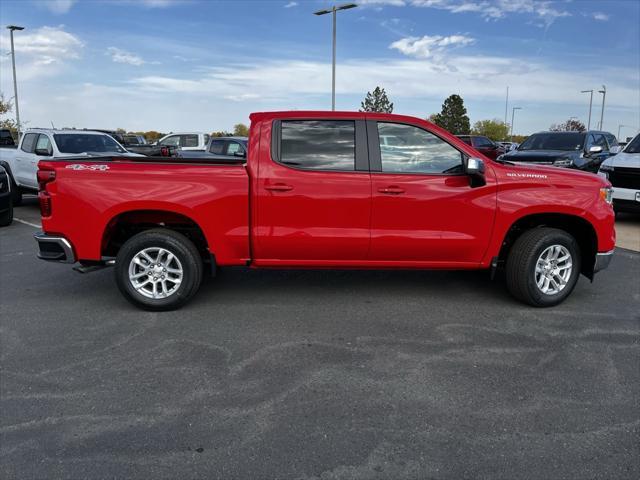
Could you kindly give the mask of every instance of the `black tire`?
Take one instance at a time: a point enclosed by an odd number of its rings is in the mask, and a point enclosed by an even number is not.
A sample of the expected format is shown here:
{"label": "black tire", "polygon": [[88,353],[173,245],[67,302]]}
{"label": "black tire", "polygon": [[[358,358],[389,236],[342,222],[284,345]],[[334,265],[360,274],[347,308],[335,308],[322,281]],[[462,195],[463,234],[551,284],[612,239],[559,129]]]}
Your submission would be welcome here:
{"label": "black tire", "polygon": [[[173,310],[181,307],[196,293],[201,284],[203,273],[203,264],[201,256],[192,242],[182,234],[170,230],[158,228],[141,232],[127,240],[118,252],[116,260],[115,273],[116,282],[121,293],[133,304],[146,310],[157,311]],[[129,268],[133,259],[138,253],[147,248],[162,248],[173,254],[181,264],[182,270],[182,280],[173,293],[164,298],[149,298],[141,293],[134,287],[129,279]]]}
{"label": "black tire", "polygon": [[7,226],[11,224],[13,220],[13,204],[12,199],[10,199],[8,209],[7,211],[0,215],[0,227],[2,227]]}
{"label": "black tire", "polygon": [[5,168],[10,178],[11,186],[11,190],[12,200],[13,206],[18,206],[22,205],[23,197],[23,193],[20,187],[16,183],[10,170]]}
{"label": "black tire", "polygon": [[[572,292],[580,276],[581,259],[579,246],[573,237],[565,231],[553,228],[542,227],[527,231],[518,238],[509,253],[506,265],[506,281],[509,292],[517,299],[532,306],[539,307],[548,307],[556,305],[565,300]],[[564,287],[559,292],[551,294],[543,293],[536,283],[536,267],[538,259],[547,248],[555,245],[560,245],[566,248],[571,255],[572,269]]]}

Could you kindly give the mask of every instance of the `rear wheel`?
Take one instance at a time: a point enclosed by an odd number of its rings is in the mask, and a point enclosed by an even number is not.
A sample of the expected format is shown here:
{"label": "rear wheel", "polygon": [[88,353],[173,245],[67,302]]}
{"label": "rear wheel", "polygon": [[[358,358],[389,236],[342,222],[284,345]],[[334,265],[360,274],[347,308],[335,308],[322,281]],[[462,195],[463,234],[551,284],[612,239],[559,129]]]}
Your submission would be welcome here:
{"label": "rear wheel", "polygon": [[563,230],[545,227],[533,229],[524,233],[518,238],[510,251],[506,266],[506,274],[507,286],[511,294],[518,299],[533,306],[540,307],[546,307],[559,304],[568,297],[576,285],[580,272],[580,250],[574,238]]}
{"label": "rear wheel", "polygon": [[197,291],[202,281],[203,265],[199,252],[191,241],[182,234],[167,229],[154,229],[142,232],[127,240],[118,253],[116,260],[115,274],[118,287],[125,297],[135,305],[148,310],[160,311],[176,309],[185,304]]}

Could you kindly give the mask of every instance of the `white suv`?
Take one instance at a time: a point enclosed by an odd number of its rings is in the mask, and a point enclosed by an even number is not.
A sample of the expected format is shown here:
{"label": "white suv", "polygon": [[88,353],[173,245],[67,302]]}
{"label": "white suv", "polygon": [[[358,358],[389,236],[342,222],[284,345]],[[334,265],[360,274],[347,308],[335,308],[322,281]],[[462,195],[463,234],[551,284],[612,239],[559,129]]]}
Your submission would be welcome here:
{"label": "white suv", "polygon": [[108,156],[144,156],[129,152],[109,135],[98,132],[79,130],[31,129],[24,132],[17,148],[0,148],[0,163],[7,171],[11,178],[14,204],[20,204],[22,192],[37,192],[38,185],[37,180],[38,161],[56,158]]}

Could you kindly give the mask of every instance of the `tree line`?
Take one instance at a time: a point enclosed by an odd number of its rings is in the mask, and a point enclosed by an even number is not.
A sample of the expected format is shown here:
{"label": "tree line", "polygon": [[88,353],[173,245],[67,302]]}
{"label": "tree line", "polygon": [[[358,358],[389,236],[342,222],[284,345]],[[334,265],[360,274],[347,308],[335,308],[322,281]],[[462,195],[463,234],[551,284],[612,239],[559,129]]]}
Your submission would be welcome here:
{"label": "tree line", "polygon": [[[428,120],[455,135],[466,135],[470,134],[486,136],[497,141],[510,139],[520,143],[527,136],[517,135],[509,136],[510,125],[498,119],[490,119],[477,121],[471,126],[467,111],[461,96],[454,94],[444,100],[440,112],[427,116]],[[374,90],[367,93],[360,107],[360,112],[369,112],[392,113],[394,105],[390,100],[384,88],[376,86]],[[4,95],[0,92],[0,128],[9,129],[17,139],[17,123],[10,116],[13,109],[13,105],[10,100],[5,100]],[[572,131],[585,132],[587,127],[581,122],[573,117],[564,122],[551,125],[549,129],[553,131]],[[232,131],[216,131],[210,133],[214,137],[233,136],[248,136],[249,127],[241,122],[233,126]],[[144,131],[128,132],[138,135],[142,135],[150,142],[154,142],[168,134],[150,129],[150,131]],[[118,132],[126,133],[125,129],[117,128]]]}

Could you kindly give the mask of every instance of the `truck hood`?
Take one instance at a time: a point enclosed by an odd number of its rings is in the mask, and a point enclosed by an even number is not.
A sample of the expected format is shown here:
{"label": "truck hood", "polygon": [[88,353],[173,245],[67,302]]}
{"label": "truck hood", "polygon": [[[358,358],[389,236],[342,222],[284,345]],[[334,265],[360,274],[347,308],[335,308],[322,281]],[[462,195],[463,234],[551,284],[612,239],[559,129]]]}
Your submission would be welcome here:
{"label": "truck hood", "polygon": [[515,150],[504,155],[503,159],[507,161],[518,162],[528,162],[535,163],[552,164],[555,160],[564,159],[574,159],[579,158],[581,152],[577,151],[549,150],[529,150],[521,151]]}
{"label": "truck hood", "polygon": [[618,167],[635,168],[640,169],[640,153],[628,153],[622,152],[606,159],[603,163],[603,165],[614,167]]}
{"label": "truck hood", "polygon": [[[503,164],[506,176],[512,179],[524,180],[529,179],[535,180],[536,179],[546,181],[547,179],[562,178],[568,179],[571,178],[575,181],[585,180],[588,182],[595,179],[599,179],[602,186],[606,186],[606,181],[602,181],[598,176],[591,173],[576,169],[564,168],[558,168],[557,166],[538,164],[532,164],[517,163],[513,164]],[[506,160],[507,156],[502,157]]]}

